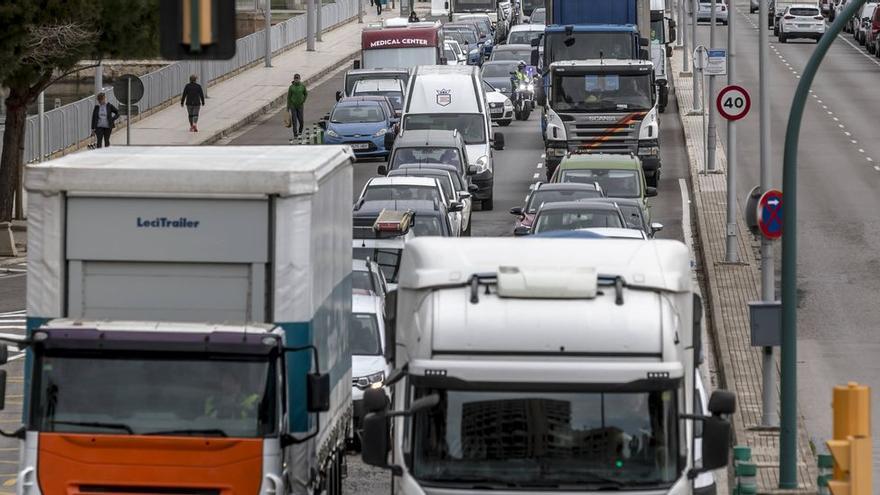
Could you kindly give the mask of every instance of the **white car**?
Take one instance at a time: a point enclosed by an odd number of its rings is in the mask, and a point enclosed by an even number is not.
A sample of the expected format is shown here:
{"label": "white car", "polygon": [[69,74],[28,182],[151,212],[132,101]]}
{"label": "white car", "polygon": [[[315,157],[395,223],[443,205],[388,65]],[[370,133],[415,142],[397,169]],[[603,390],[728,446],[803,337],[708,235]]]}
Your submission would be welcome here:
{"label": "white car", "polygon": [[484,88],[492,122],[497,122],[501,127],[508,126],[514,118],[514,107],[509,97],[496,88],[484,81],[482,81]]}
{"label": "white car", "polygon": [[353,426],[352,430],[355,436],[355,443],[359,444],[364,414],[363,399],[364,391],[370,388],[383,388],[390,397],[390,391],[383,385],[391,370],[390,364],[385,356],[384,302],[372,292],[355,289],[352,296],[352,311],[349,338],[352,357],[351,377],[352,375]]}
{"label": "white car", "polygon": [[870,31],[874,12],[880,4],[871,2],[872,3],[865,3],[858,15],[853,19],[854,33],[854,39],[862,45],[866,44],[868,32]]}
{"label": "white car", "polygon": [[539,38],[545,32],[545,26],[542,24],[519,24],[512,27],[511,28],[507,38],[507,44],[520,44],[531,45],[532,40]]}
{"label": "white car", "polygon": [[[728,16],[729,15],[727,2],[723,0],[716,0],[716,6],[715,10],[716,14],[716,22],[723,25],[728,25]],[[700,0],[697,15],[697,21],[711,21],[711,15],[712,11],[711,4],[711,0]]]}
{"label": "white car", "polygon": [[467,56],[462,49],[458,41],[448,39],[444,41],[444,48],[446,53],[447,65],[466,65],[467,60]]}
{"label": "white car", "polygon": [[788,40],[798,38],[807,38],[815,40],[817,43],[825,32],[826,27],[825,20],[817,6],[813,4],[795,4],[787,7],[780,19],[778,39],[780,43],[784,43]]}
{"label": "white car", "polygon": [[462,216],[463,204],[447,196],[438,180],[434,178],[424,177],[375,177],[368,180],[357,201],[381,201],[416,200],[438,201],[446,207],[449,224],[452,230],[452,236],[461,236],[463,221]]}
{"label": "white car", "polygon": [[388,285],[383,273],[378,263],[374,260],[353,259],[352,264],[352,286],[353,290],[364,290],[372,292],[379,297],[384,302],[388,290]]}
{"label": "white car", "polygon": [[[471,236],[471,220],[472,204],[471,193],[467,191],[465,185],[461,183],[461,179],[453,166],[446,166],[438,164],[427,164],[423,167],[418,164],[406,164],[387,173],[387,177],[424,177],[437,179],[447,197],[462,204],[460,236]],[[439,167],[448,168],[445,170]]]}

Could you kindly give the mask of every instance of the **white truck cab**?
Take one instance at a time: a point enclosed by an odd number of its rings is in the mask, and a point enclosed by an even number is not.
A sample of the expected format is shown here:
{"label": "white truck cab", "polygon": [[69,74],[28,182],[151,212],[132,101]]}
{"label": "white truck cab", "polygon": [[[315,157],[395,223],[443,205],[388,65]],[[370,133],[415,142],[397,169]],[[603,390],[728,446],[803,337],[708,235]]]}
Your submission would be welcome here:
{"label": "white truck cab", "polygon": [[[368,464],[389,467],[394,475],[392,493],[415,494],[434,493],[455,494],[577,491],[583,493],[613,490],[619,493],[693,494],[693,479],[701,472],[727,465],[730,424],[720,415],[733,413],[735,398],[723,390],[715,393],[707,405],[713,416],[694,414],[695,358],[701,346],[699,334],[699,299],[692,291],[688,249],[678,241],[533,239],[527,242],[514,239],[453,239],[421,238],[409,243],[403,261],[398,289],[389,296],[388,345],[396,367],[384,384],[394,388],[393,410],[386,409],[384,394],[365,392],[364,459]],[[702,422],[702,467],[694,469],[693,423]],[[553,258],[535,254],[553,251]]]}

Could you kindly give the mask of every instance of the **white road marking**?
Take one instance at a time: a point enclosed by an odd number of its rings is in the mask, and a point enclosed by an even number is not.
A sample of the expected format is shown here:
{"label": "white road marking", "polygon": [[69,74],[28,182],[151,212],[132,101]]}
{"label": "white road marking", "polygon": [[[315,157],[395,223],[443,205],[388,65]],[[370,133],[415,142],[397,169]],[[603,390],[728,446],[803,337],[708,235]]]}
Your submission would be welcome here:
{"label": "white road marking", "polygon": [[838,124],[839,128],[843,128],[846,127],[842,124]]}
{"label": "white road marking", "polygon": [[864,149],[859,148],[861,149],[857,150],[861,153],[865,153]]}
{"label": "white road marking", "polygon": [[849,137],[850,135],[851,137],[851,133],[847,131],[844,131],[844,134]]}
{"label": "white road marking", "polygon": [[537,180],[539,177],[539,173],[535,173],[533,176],[533,179]]}
{"label": "white road marking", "polygon": [[880,171],[880,166],[876,166],[876,165],[873,167],[875,171]]}
{"label": "white road marking", "polygon": [[873,162],[873,158],[870,157],[866,157],[866,160],[869,162]]}
{"label": "white road marking", "polygon": [[539,162],[536,167],[537,169],[541,169],[543,167],[543,163]]}
{"label": "white road marking", "polygon": [[833,120],[836,122],[840,121],[839,120],[839,118],[835,117],[833,117]]}
{"label": "white road marking", "polygon": [[851,140],[852,145],[853,144],[857,144],[857,140]]}

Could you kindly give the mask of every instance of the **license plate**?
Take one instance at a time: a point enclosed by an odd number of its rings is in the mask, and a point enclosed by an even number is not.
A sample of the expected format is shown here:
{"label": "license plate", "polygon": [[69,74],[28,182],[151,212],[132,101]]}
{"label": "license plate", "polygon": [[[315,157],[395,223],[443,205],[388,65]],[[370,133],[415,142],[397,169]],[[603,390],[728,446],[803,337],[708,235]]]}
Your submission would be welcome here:
{"label": "license plate", "polygon": [[358,150],[362,150],[370,148],[368,143],[351,143],[350,145],[353,149]]}
{"label": "license plate", "polygon": [[806,29],[813,27],[809,24],[799,24],[797,25],[799,28]]}

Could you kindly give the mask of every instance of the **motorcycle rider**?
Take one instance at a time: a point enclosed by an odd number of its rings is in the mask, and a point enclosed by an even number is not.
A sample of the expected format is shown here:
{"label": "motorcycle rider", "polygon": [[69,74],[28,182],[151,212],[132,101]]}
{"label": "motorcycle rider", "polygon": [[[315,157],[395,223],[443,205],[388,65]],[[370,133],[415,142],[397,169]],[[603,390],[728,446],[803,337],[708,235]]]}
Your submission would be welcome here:
{"label": "motorcycle rider", "polygon": [[513,73],[511,79],[513,92],[515,93],[520,83],[525,83],[529,80],[525,70],[526,66],[525,62],[520,61],[517,66],[517,70]]}

